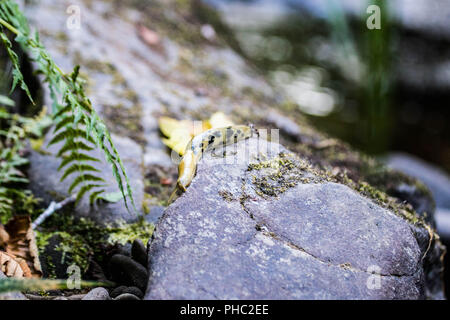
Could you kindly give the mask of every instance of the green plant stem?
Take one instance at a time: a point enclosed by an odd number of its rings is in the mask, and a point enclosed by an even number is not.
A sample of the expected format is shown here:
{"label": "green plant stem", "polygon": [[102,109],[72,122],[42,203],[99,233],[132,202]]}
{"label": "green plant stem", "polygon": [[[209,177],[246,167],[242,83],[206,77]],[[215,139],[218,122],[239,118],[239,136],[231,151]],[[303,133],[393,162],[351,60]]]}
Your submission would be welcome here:
{"label": "green plant stem", "polygon": [[21,34],[20,33],[19,30],[18,30],[6,21],[1,18],[0,19],[0,24],[1,24],[11,31],[12,32],[17,35]]}
{"label": "green plant stem", "polygon": [[[2,25],[12,32],[16,35],[22,35],[20,31],[6,21],[4,19],[0,18],[0,24]],[[60,74],[61,76],[65,77],[66,75],[56,64],[54,65],[56,69]],[[29,41],[31,41],[30,38]]]}

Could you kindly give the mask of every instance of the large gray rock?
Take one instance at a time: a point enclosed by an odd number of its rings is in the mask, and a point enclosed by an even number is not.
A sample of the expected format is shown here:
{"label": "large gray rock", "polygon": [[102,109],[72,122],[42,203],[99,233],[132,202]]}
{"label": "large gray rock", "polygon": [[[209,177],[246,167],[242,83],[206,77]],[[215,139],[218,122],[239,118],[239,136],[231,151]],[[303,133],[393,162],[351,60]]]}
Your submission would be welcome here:
{"label": "large gray rock", "polygon": [[108,292],[105,288],[101,287],[97,287],[88,292],[82,299],[83,300],[111,300],[111,299]]}
{"label": "large gray rock", "polygon": [[[42,199],[47,203],[60,200],[68,195],[67,190],[77,175],[73,174],[61,182],[60,179],[64,173],[63,170],[59,172],[57,170],[62,160],[54,156],[61,146],[57,143],[45,150],[51,154],[41,153],[33,150],[29,156],[30,166],[28,172],[30,183],[30,188],[36,196]],[[126,168],[133,191],[136,206],[138,210],[142,207],[144,184],[141,165],[142,153],[141,147],[132,140],[126,137],[120,137],[113,135],[112,137]],[[123,200],[115,203],[100,202],[94,205],[90,205],[88,196],[84,196],[82,200],[74,209],[73,214],[78,217],[88,217],[99,223],[107,223],[122,219],[129,222],[136,220],[137,216],[132,210],[131,204],[128,202],[130,210],[127,209]],[[108,187],[105,188],[105,192],[118,192],[117,185],[110,166],[98,150],[94,150],[88,153],[103,161],[100,163],[93,163],[101,172],[96,174],[105,180]],[[48,136],[46,141],[50,141]]]}
{"label": "large gray rock", "polygon": [[[226,164],[208,154],[201,162],[196,176],[188,190],[167,209],[158,224],[149,248],[149,261],[150,277],[145,299],[419,299],[429,295],[422,261],[426,248],[418,244],[417,234],[425,234],[409,223],[344,185],[331,182],[310,168],[306,162],[291,155],[279,145],[269,144],[268,153],[255,138],[237,145],[236,155],[227,157]],[[442,297],[442,291],[437,290],[436,298]]]}

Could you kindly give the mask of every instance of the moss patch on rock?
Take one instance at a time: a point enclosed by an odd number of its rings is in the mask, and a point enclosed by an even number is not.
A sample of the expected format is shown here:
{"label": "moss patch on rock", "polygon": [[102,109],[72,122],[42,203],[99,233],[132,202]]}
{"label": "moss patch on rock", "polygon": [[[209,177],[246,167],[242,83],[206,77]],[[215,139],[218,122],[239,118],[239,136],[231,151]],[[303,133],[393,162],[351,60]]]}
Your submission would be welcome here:
{"label": "moss patch on rock", "polygon": [[252,183],[256,189],[256,193],[261,196],[277,196],[300,183],[317,183],[330,180],[327,176],[314,169],[308,162],[297,157],[293,154],[280,153],[276,158],[268,160],[261,160],[257,162],[248,164],[247,172],[258,171],[258,174],[251,175]]}
{"label": "moss patch on rock", "polygon": [[[117,221],[114,225],[100,226],[91,220],[84,218],[76,219],[68,213],[62,213],[54,215],[44,222],[39,231],[36,232],[37,245],[42,259],[48,268],[47,272],[49,276],[56,276],[55,272],[56,264],[61,265],[69,265],[73,263],[79,266],[83,274],[88,270],[91,259],[101,263],[105,260],[105,256],[108,251],[117,245],[124,245],[128,243],[132,243],[135,239],[141,239],[145,244],[151,237],[154,229],[154,225],[142,219],[134,223],[129,224],[123,221]],[[55,261],[49,253],[49,249],[61,253],[61,261]],[[53,248],[49,248],[49,243],[57,243]]]}

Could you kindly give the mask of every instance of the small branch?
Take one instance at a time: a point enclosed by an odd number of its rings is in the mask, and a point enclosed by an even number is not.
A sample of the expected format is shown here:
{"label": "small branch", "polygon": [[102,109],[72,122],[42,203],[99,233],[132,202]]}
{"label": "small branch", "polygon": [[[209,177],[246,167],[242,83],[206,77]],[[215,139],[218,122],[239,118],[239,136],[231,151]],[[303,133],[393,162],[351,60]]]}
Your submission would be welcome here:
{"label": "small branch", "polygon": [[69,197],[58,203],[52,201],[49,206],[32,224],[32,228],[33,230],[41,224],[44,220],[50,216],[56,211],[60,209],[66,205],[75,201],[76,199],[75,195],[73,195]]}

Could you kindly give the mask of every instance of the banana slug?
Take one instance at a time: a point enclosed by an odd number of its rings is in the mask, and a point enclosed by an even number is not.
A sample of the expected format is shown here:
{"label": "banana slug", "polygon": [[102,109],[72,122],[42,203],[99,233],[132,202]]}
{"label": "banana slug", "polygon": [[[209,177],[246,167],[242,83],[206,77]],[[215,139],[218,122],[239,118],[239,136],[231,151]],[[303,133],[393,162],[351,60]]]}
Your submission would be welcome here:
{"label": "banana slug", "polygon": [[217,147],[229,145],[248,138],[252,137],[254,133],[259,133],[252,125],[247,126],[243,125],[236,126],[231,126],[211,129],[193,137],[186,147],[183,157],[178,167],[178,178],[176,187],[169,199],[169,204],[178,190],[185,192],[195,175],[197,167],[197,164],[204,152]]}

